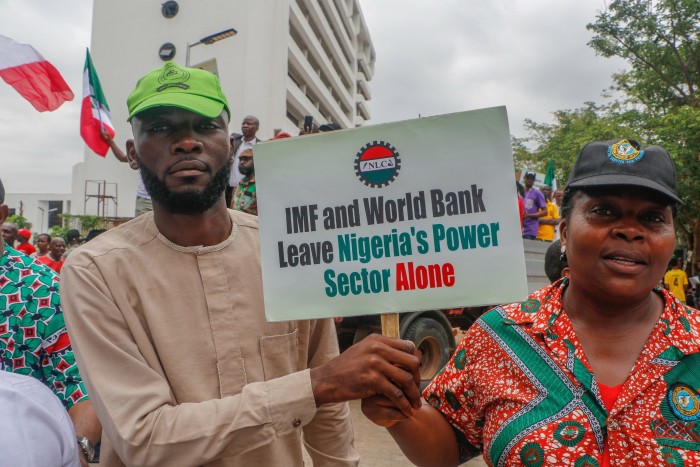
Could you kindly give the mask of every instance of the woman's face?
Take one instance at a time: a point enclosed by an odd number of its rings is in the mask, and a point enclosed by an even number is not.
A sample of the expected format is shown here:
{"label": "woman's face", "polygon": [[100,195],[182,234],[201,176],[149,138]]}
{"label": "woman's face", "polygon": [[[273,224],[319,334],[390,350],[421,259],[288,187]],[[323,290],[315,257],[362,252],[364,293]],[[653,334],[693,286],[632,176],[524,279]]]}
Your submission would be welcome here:
{"label": "woman's face", "polygon": [[571,275],[571,285],[591,293],[612,295],[621,298],[644,298],[658,284],[674,251],[675,235],[672,209],[665,198],[653,191],[634,187],[612,187],[588,192],[578,192],[574,197],[570,217],[561,222],[562,244],[565,248]]}
{"label": "woman's face", "polygon": [[45,235],[41,235],[37,237],[36,242],[37,249],[42,252],[46,252],[48,250],[49,246],[49,239]]}

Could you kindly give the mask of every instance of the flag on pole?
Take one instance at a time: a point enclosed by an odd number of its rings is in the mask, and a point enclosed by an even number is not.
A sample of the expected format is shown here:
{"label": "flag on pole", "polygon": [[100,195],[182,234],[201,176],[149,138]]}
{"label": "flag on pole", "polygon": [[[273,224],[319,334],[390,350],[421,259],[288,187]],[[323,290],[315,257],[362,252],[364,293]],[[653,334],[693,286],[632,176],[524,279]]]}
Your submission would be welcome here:
{"label": "flag on pole", "polygon": [[65,81],[55,67],[43,58],[34,48],[27,44],[22,44],[0,34],[0,77],[17,91],[21,95],[37,110],[41,112],[55,110],[66,101],[72,100],[74,95]]}
{"label": "flag on pole", "polygon": [[553,193],[557,189],[554,168],[554,161],[550,159],[547,171],[544,181],[544,185],[551,187]]}
{"label": "flag on pole", "polygon": [[81,112],[80,133],[86,144],[90,149],[100,156],[105,157],[109,149],[107,142],[102,138],[101,134],[104,129],[113,138],[115,133],[110,117],[109,108],[101,87],[98,77],[90,56],[89,50],[87,50],[83,74],[83,98]]}

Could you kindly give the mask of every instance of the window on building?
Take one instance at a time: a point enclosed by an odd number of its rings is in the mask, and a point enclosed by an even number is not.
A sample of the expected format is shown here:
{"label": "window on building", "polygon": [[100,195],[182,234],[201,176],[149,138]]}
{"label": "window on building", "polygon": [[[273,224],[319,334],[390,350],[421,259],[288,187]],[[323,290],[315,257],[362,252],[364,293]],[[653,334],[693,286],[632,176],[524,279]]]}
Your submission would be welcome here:
{"label": "window on building", "polygon": [[63,202],[59,200],[60,201],[48,201],[48,227],[57,226],[61,226],[62,224],[60,215],[63,214]]}

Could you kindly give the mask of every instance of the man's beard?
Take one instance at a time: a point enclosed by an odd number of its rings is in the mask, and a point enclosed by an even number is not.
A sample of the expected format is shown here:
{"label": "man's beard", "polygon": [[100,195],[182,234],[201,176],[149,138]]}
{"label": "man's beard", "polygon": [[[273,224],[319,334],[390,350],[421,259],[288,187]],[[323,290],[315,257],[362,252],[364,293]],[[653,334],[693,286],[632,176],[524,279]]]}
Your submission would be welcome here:
{"label": "man's beard", "polygon": [[159,179],[156,174],[148,169],[141,161],[137,159],[141,176],[145,187],[152,200],[161,206],[167,211],[173,214],[193,215],[203,213],[212,207],[221,197],[228,184],[231,168],[231,160],[221,168],[201,191],[194,189],[178,192],[171,191],[164,182]]}
{"label": "man's beard", "polygon": [[239,173],[248,178],[250,178],[250,175],[253,174],[254,170],[253,168],[246,168],[239,166],[238,169]]}

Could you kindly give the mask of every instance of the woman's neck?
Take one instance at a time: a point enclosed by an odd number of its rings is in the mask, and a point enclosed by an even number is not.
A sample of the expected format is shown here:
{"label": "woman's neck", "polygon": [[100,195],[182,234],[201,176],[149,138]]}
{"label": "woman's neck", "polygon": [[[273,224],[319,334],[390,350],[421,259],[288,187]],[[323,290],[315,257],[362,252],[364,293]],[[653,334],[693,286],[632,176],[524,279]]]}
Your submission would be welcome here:
{"label": "woman's neck", "polygon": [[636,332],[642,327],[646,328],[649,324],[658,320],[663,309],[663,299],[653,291],[642,297],[607,297],[600,293],[595,293],[578,289],[574,284],[570,283],[563,293],[562,301],[564,309],[575,327],[591,330],[601,335],[616,335],[621,333]]}

